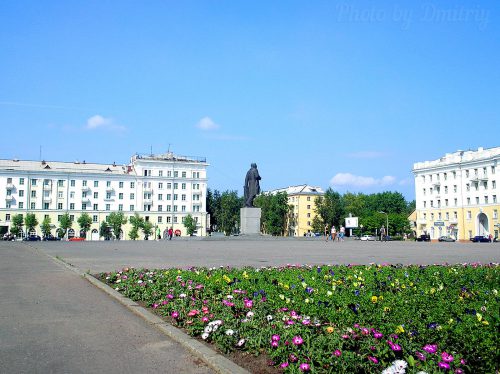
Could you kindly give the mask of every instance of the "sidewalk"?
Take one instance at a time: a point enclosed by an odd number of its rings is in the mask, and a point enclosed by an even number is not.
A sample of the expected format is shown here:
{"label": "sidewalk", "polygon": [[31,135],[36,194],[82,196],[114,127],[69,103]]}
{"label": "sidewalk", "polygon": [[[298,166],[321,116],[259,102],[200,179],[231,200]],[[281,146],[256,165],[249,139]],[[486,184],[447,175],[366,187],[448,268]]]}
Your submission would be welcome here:
{"label": "sidewalk", "polygon": [[214,373],[208,366],[177,343],[173,341],[75,273],[56,264],[47,257],[21,243],[0,244],[0,373],[7,373],[181,373]]}

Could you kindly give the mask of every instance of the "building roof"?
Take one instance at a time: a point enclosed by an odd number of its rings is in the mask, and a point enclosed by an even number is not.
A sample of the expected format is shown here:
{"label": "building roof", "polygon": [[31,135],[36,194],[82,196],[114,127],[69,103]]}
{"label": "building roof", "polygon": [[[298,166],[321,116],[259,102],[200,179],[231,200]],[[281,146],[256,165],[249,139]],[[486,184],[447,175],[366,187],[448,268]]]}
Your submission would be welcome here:
{"label": "building roof", "polygon": [[291,186],[284,188],[272,190],[267,192],[267,193],[272,194],[280,193],[281,192],[286,192],[288,196],[289,195],[321,195],[325,194],[321,187],[313,186],[311,186],[304,184],[303,185]]}
{"label": "building roof", "polygon": [[480,147],[476,150],[461,151],[461,150],[452,153],[448,153],[444,156],[436,160],[419,162],[415,163],[413,167],[414,172],[419,170],[431,168],[439,167],[461,163],[467,163],[484,160],[492,159],[496,159],[500,158],[500,147],[486,148]]}
{"label": "building roof", "polygon": [[33,172],[40,172],[49,171],[63,173],[86,173],[93,174],[120,175],[129,174],[129,169],[127,165],[107,164],[89,163],[76,161],[74,162],[46,161],[12,160],[0,159],[0,172],[8,171]]}

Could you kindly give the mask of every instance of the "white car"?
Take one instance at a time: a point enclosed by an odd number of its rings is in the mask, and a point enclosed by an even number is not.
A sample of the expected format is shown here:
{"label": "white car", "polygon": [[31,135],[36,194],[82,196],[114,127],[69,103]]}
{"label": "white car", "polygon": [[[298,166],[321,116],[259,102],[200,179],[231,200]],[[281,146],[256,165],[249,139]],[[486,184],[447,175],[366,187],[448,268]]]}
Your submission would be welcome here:
{"label": "white car", "polygon": [[360,240],[363,241],[374,241],[376,240],[374,236],[370,235],[363,235]]}

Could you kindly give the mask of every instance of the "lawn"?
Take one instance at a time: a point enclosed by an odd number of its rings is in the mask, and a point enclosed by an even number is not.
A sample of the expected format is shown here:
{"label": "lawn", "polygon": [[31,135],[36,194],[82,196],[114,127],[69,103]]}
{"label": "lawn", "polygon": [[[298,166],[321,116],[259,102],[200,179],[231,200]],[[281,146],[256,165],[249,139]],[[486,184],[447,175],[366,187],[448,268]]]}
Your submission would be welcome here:
{"label": "lawn", "polygon": [[135,269],[126,267],[123,271],[99,274],[100,279],[131,299],[142,302],[192,335],[213,343],[225,353],[235,350],[268,355],[271,365],[290,373],[398,373],[439,372],[462,373],[493,373],[498,369],[499,355],[500,299],[498,293],[500,285],[500,264],[470,264],[421,266],[373,265],[311,266],[292,265],[281,267],[246,268]]}

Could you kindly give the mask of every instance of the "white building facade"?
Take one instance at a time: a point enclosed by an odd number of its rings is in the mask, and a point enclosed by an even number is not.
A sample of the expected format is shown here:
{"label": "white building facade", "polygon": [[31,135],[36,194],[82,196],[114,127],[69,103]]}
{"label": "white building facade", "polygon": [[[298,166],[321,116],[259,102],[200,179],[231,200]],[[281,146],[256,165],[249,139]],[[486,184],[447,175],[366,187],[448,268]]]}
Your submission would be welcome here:
{"label": "white building facade", "polygon": [[475,235],[482,235],[498,237],[500,227],[498,214],[500,209],[499,200],[499,188],[500,178],[498,168],[500,157],[500,147],[486,149],[480,148],[476,151],[459,151],[447,154],[437,160],[414,163],[413,171],[415,178],[416,204],[416,223],[417,235],[426,233],[430,235],[432,239],[436,239],[440,236],[449,235],[461,240],[468,240]]}
{"label": "white building facade", "polygon": [[[197,223],[197,236],[205,236],[207,219],[206,206],[207,176],[206,170],[208,165],[205,158],[174,155],[170,152],[165,154],[153,155],[133,155],[128,165],[86,163],[82,162],[28,161],[18,160],[0,160],[0,230],[4,232],[9,231],[12,217],[17,214],[34,213],[40,224],[47,215],[54,226],[53,235],[62,215],[68,213],[74,222],[68,236],[80,236],[77,220],[82,213],[90,214],[93,222],[86,239],[99,240],[99,226],[111,212],[122,212],[128,218],[136,213],[154,225],[155,233],[159,230],[161,237],[171,226],[179,235],[186,235],[186,229],[183,224],[185,217],[190,214]],[[121,239],[127,239],[131,226],[128,222],[122,228]],[[39,225],[34,233],[42,235]]]}

